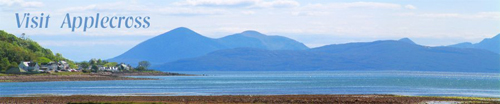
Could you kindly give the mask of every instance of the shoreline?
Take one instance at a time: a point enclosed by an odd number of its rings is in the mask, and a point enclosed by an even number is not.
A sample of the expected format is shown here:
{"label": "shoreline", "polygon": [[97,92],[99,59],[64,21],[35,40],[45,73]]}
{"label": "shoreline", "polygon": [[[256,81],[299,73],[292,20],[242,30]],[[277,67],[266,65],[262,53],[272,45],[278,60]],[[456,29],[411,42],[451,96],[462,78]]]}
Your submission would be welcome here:
{"label": "shoreline", "polygon": [[24,75],[4,76],[0,76],[0,83],[11,82],[41,82],[60,81],[97,81],[116,80],[156,80],[158,79],[148,78],[134,78],[130,77],[112,76],[107,75],[91,74],[84,74],[80,75]]}
{"label": "shoreline", "polygon": [[424,96],[411,96],[389,95],[231,95],[209,96],[106,96],[84,95],[73,95],[69,96],[51,96],[29,97],[0,97],[0,103],[139,103],[209,103],[415,103],[438,102],[451,102],[474,103],[500,103],[499,98],[470,97],[450,97],[442,96],[444,97]]}
{"label": "shoreline", "polygon": [[114,72],[111,74],[109,75],[116,76],[196,76],[198,75],[190,74],[183,74],[179,73],[163,72],[158,72],[154,71],[156,72]]}
{"label": "shoreline", "polygon": [[176,73],[160,72],[146,72],[114,73],[83,73],[67,72],[69,73],[49,74],[39,74],[17,75],[8,75],[0,76],[0,83],[11,82],[39,82],[60,81],[96,81],[117,80],[157,80],[159,79],[153,78],[140,78],[126,77],[129,76],[193,76],[195,75],[183,74]]}

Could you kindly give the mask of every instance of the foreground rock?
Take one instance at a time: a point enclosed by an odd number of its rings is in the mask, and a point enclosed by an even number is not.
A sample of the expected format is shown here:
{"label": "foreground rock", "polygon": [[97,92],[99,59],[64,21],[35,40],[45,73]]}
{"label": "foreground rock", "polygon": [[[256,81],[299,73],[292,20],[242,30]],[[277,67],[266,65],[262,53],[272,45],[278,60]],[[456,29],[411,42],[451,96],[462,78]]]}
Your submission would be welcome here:
{"label": "foreground rock", "polygon": [[130,103],[134,102],[139,103],[200,103],[275,103],[312,103],[316,104],[321,103],[328,103],[332,104],[341,103],[381,103],[385,104],[392,103],[402,103],[407,104],[433,102],[450,102],[473,103],[500,103],[498,99],[484,98],[472,98],[450,97],[418,97],[406,96],[384,95],[268,95],[270,96],[262,95],[255,96],[245,95],[243,96],[56,96],[34,97],[0,97],[0,103],[70,103]]}

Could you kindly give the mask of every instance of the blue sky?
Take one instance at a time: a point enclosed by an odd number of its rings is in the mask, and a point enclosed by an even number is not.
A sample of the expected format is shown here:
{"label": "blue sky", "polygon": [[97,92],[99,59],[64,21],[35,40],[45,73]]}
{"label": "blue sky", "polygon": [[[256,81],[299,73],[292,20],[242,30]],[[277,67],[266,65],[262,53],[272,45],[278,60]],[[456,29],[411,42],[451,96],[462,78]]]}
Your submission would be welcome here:
{"label": "blue sky", "polygon": [[[73,0],[69,1],[53,0],[32,1],[28,0],[0,0],[0,29],[17,35],[24,33],[43,46],[51,49],[55,52],[62,53],[65,57],[79,61],[95,58],[109,59],[123,53],[137,44],[145,40],[178,27],[187,27],[207,37],[217,38],[248,30],[255,30],[270,35],[281,35],[300,41],[310,47],[316,47],[329,44],[338,44],[352,42],[364,42],[368,41],[396,39],[407,37],[422,45],[435,46],[448,45],[463,42],[478,42],[482,39],[492,37],[500,33],[500,0],[494,0],[364,0],[360,1],[346,0],[219,0],[150,0],[146,1],[140,0]],[[59,28],[66,13],[76,16],[95,16],[97,12],[102,16],[151,16],[151,27],[144,29],[90,29],[86,32],[78,31],[73,32],[66,28]],[[15,13],[50,14],[50,26],[46,29],[35,29],[17,28]]]}

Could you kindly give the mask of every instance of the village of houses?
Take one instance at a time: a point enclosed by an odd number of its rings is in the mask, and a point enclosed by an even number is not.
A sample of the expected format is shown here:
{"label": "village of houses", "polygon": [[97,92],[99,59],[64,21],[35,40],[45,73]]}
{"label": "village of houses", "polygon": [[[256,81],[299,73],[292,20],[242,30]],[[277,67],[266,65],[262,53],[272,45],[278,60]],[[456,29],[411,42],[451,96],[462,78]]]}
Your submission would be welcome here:
{"label": "village of houses", "polygon": [[[19,67],[13,67],[9,69],[4,73],[9,74],[17,74],[36,73],[45,73],[64,72],[80,72],[84,70],[90,70],[90,67],[86,68],[84,68],[80,66],[76,69],[72,68],[70,68],[69,64],[65,61],[51,62],[44,64],[39,64],[35,62],[31,61],[23,61],[17,66]],[[97,68],[98,71],[109,72],[118,72],[123,71],[130,70],[133,68],[129,65],[128,65],[121,63],[122,64],[118,64],[115,66],[109,66],[97,65],[98,69]]]}

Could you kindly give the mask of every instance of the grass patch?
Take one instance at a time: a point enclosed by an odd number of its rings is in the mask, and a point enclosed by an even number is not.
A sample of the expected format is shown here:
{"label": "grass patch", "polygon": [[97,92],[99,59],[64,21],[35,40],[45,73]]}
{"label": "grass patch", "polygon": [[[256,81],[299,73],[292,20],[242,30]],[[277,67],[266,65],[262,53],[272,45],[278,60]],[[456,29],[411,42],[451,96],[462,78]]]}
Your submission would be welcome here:
{"label": "grass patch", "polygon": [[90,73],[76,72],[54,72],[52,73],[33,73],[17,74],[10,74],[0,73],[0,76],[21,76],[25,75],[36,76],[53,75],[68,75],[66,76],[71,75],[85,75]]}
{"label": "grass patch", "polygon": [[0,82],[13,82],[15,81],[9,80],[0,80]]}

